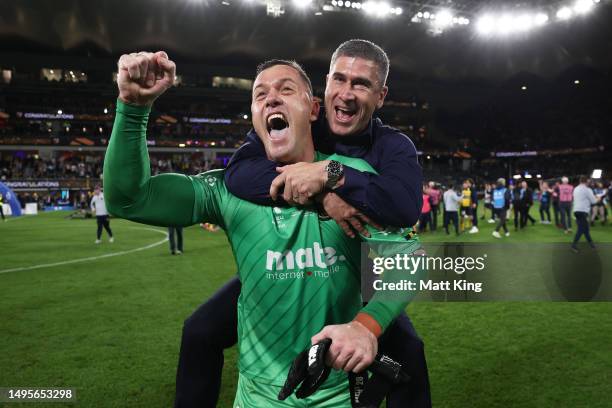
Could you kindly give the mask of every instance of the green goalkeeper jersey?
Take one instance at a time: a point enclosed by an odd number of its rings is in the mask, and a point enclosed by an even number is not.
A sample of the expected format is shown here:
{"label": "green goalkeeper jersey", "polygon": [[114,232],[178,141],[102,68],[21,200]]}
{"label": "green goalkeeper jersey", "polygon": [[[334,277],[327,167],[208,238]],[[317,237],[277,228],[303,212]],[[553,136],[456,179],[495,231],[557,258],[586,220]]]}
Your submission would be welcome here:
{"label": "green goalkeeper jersey", "polygon": [[[310,339],[326,325],[350,322],[359,311],[368,313],[385,329],[408,303],[376,301],[376,297],[363,308],[360,284],[360,244],[364,239],[349,239],[335,221],[321,218],[316,211],[291,207],[286,208],[261,206],[238,198],[229,193],[224,183],[223,170],[214,170],[195,176],[164,174],[151,177],[146,142],[147,108],[128,105],[118,101],[116,118],[104,165],[104,184],[108,208],[112,214],[143,223],[164,226],[186,226],[205,221],[220,225],[226,233],[237,265],[242,288],[238,304],[239,371],[245,376],[258,381],[282,386],[292,360],[310,344]],[[334,155],[330,157],[363,171],[374,171],[364,160]],[[372,233],[374,241],[406,241],[402,235]],[[333,373],[330,382],[347,380],[343,373]],[[317,153],[317,161],[325,158]],[[415,239],[414,250],[419,245]]]}

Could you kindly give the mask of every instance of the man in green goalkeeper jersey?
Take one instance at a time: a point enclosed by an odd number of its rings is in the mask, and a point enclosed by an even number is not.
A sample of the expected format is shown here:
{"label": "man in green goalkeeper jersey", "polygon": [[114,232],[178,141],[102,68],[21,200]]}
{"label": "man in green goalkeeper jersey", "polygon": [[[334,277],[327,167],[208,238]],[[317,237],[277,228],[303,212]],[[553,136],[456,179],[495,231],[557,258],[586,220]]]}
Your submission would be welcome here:
{"label": "man in green goalkeeper jersey", "polygon": [[[313,342],[330,337],[334,348],[330,363],[358,373],[371,363],[377,351],[377,338],[405,306],[406,302],[385,302],[376,296],[363,308],[360,292],[360,241],[348,238],[334,220],[321,220],[317,212],[302,208],[282,208],[261,206],[239,199],[228,192],[223,181],[223,169],[194,176],[163,174],[151,178],[146,139],[146,127],[150,108],[154,100],[174,83],[175,65],[164,52],[123,55],[119,61],[117,115],[106,155],[104,169],[108,209],[115,215],[142,223],[164,226],[186,226],[203,222],[219,224],[225,230],[237,264],[242,287],[238,303],[239,377],[235,407],[315,406],[320,407],[351,407],[345,372],[335,370],[319,391],[303,401],[293,397],[281,402],[276,397],[293,359]],[[275,61],[260,68],[254,83],[251,109],[254,128],[263,141],[270,159],[282,163],[307,162],[325,159],[313,149],[310,125],[317,117],[319,106],[313,99],[310,81],[299,65],[284,61]],[[374,171],[363,160],[332,156],[326,159],[338,160],[364,171]],[[368,240],[405,241],[403,237],[373,232]]]}

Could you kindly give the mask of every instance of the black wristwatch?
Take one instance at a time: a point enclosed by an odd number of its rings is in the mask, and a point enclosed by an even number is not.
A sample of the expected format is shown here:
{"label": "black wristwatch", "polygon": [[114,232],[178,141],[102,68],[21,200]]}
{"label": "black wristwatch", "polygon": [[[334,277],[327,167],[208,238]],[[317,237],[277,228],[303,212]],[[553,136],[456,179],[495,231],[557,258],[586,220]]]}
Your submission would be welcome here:
{"label": "black wristwatch", "polygon": [[343,165],[339,162],[332,160],[327,164],[325,169],[327,173],[327,181],[324,186],[328,189],[334,189],[339,180],[344,176],[344,170]]}

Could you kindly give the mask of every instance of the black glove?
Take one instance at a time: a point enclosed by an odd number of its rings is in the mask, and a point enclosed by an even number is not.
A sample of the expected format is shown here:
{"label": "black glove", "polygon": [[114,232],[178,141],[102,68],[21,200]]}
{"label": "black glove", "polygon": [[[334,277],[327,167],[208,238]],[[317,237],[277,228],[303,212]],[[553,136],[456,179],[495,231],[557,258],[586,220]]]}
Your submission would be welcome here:
{"label": "black glove", "polygon": [[325,357],[331,345],[331,339],[325,339],[320,342],[312,346],[308,349],[300,353],[293,362],[284,385],[278,396],[278,400],[284,400],[291,395],[301,382],[300,388],[296,391],[296,397],[300,400],[311,395],[323,384],[330,374],[331,368],[325,364]]}
{"label": "black glove", "polygon": [[[378,408],[386,396],[394,385],[408,382],[411,378],[401,370],[401,365],[385,355],[378,354],[367,370],[357,374],[353,373],[349,373],[349,382],[351,401],[353,408]],[[373,374],[370,378],[368,374],[369,370]]]}

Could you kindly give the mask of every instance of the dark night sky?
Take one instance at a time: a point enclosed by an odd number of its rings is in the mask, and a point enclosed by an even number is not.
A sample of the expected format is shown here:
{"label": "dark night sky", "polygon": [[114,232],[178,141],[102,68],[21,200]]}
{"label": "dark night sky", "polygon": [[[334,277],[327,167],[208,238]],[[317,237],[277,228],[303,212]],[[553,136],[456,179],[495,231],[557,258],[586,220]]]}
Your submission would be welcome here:
{"label": "dark night sky", "polygon": [[19,1],[5,0],[0,3],[0,65],[3,55],[14,52],[106,56],[114,57],[126,51],[164,49],[182,59],[226,65],[244,64],[250,66],[256,62],[273,57],[293,58],[311,67],[324,69],[334,48],[342,41],[351,38],[367,38],[386,48],[392,62],[392,72],[405,78],[429,77],[451,79],[474,77],[503,80],[523,71],[545,77],[552,77],[574,65],[585,65],[607,73],[612,65],[612,5],[600,3],[590,15],[561,23],[552,23],[525,36],[502,40],[484,39],[476,35],[474,26],[460,27],[435,37],[427,33],[423,25],[409,23],[409,16],[376,21],[359,13],[326,13],[322,16],[303,15],[291,10],[279,19],[266,17],[264,6],[250,7],[234,0],[230,6],[187,0],[108,0],[104,1],[38,0]]}

